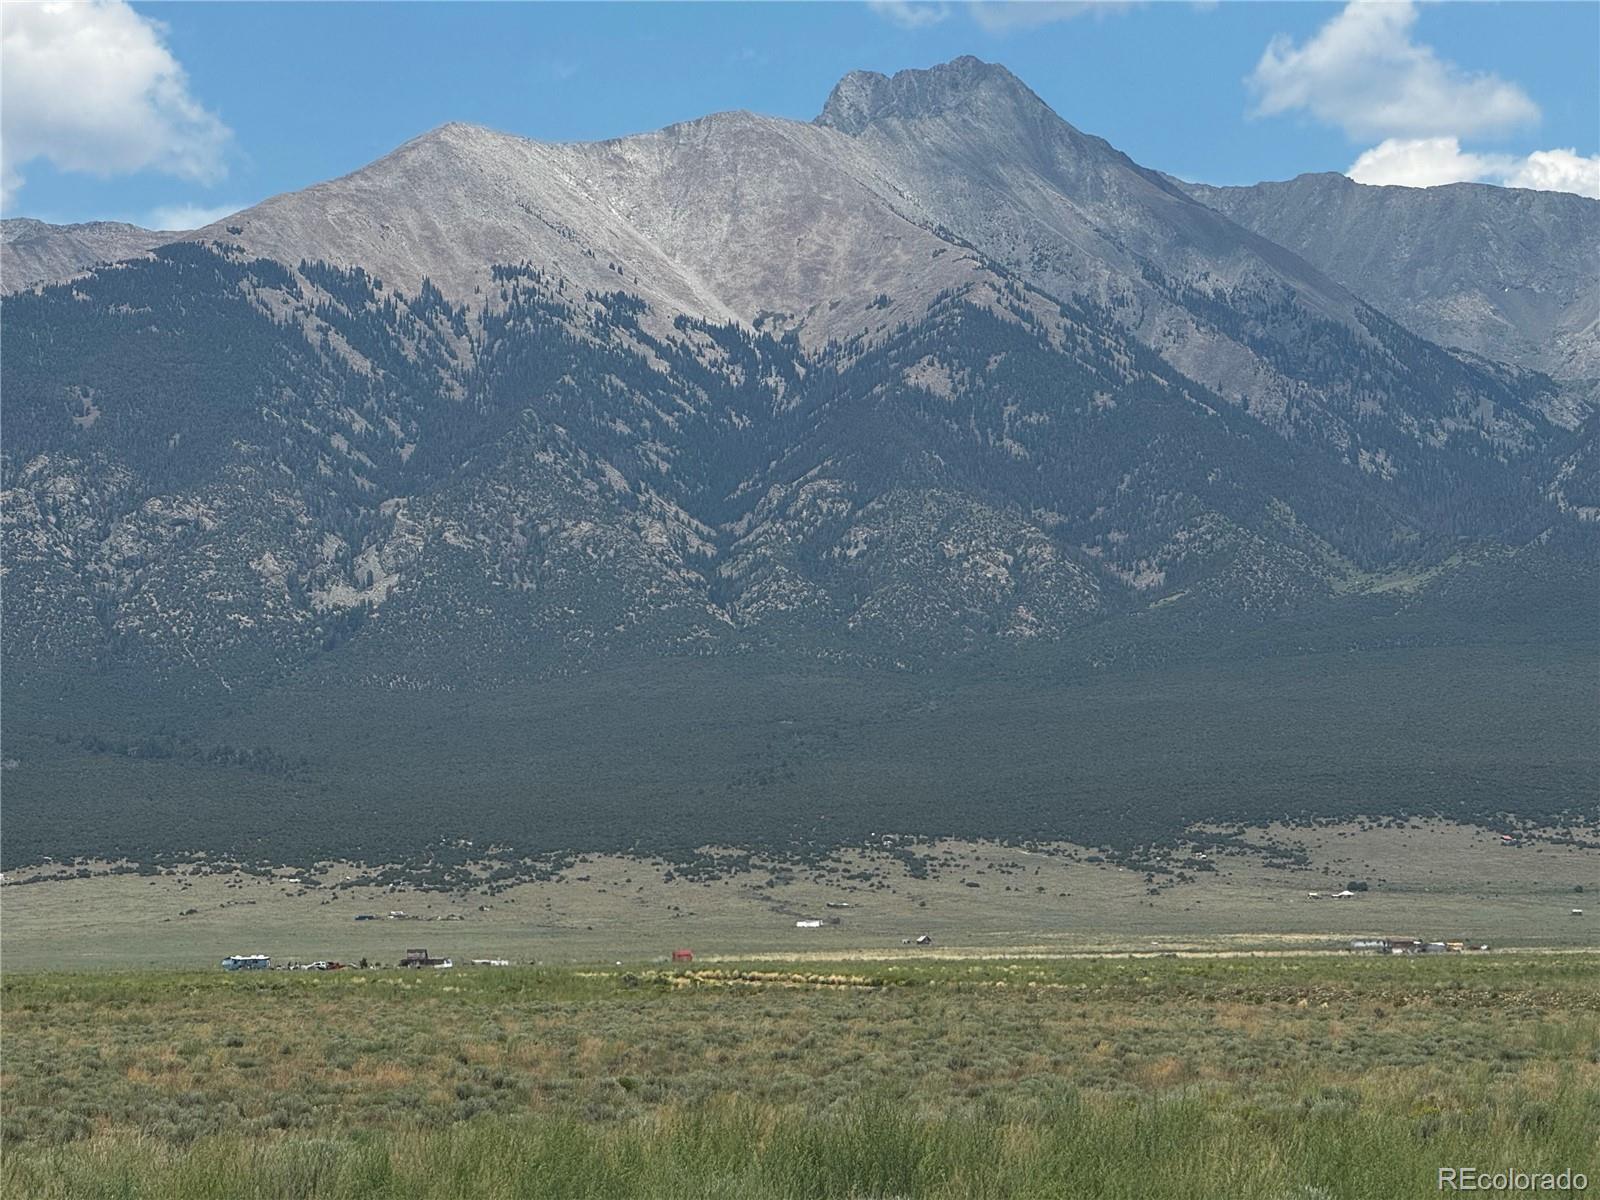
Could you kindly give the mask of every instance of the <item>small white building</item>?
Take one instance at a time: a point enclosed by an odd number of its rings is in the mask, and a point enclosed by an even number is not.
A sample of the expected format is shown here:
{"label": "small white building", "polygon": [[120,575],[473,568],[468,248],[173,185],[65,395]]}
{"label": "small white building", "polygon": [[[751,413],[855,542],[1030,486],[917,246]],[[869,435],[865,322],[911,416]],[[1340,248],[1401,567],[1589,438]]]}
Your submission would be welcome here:
{"label": "small white building", "polygon": [[808,929],[821,928],[823,923],[821,920],[812,919],[796,920],[796,928]]}

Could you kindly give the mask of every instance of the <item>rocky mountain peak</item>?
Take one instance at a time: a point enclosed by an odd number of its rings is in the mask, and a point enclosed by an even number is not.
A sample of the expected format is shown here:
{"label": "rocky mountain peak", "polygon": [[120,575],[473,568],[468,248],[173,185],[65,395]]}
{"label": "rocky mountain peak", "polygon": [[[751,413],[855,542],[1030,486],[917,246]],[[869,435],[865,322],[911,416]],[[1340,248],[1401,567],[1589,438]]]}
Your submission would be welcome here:
{"label": "rocky mountain peak", "polygon": [[1047,110],[1043,102],[1006,68],[969,55],[925,69],[907,69],[890,77],[873,71],[851,71],[835,86],[815,123],[856,137],[877,121],[893,118],[906,120],[938,116],[956,109],[1001,114],[1008,109]]}
{"label": "rocky mountain peak", "polygon": [[57,225],[33,218],[19,217],[0,220],[0,243],[10,243],[30,238],[50,236],[63,233],[88,235],[105,234],[154,235],[162,231],[149,230],[126,222],[106,221],[95,221],[71,224]]}
{"label": "rocky mountain peak", "polygon": [[149,230],[121,222],[99,221],[58,226],[30,218],[8,218],[0,223],[0,293],[12,293],[41,281],[58,281],[68,279],[94,264],[115,261],[138,255],[181,236],[177,233]]}

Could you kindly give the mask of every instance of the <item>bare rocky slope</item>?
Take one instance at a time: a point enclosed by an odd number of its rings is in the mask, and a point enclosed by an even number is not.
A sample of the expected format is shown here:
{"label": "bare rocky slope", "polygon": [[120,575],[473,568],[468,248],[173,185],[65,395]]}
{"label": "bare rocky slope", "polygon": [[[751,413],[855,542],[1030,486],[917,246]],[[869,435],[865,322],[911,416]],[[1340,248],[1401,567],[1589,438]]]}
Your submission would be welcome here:
{"label": "bare rocky slope", "polygon": [[0,223],[0,292],[13,292],[40,282],[60,282],[98,265],[130,258],[178,237],[177,233],[154,231],[121,222],[93,222],[58,226],[28,218],[9,218]]}
{"label": "bare rocky slope", "polygon": [[1600,201],[1571,194],[1463,183],[1425,189],[1363,185],[1337,174],[1309,174],[1287,181],[1228,188],[1182,183],[1178,186],[1239,224],[1295,252],[1420,335],[1439,343],[1569,380],[1600,382]]}

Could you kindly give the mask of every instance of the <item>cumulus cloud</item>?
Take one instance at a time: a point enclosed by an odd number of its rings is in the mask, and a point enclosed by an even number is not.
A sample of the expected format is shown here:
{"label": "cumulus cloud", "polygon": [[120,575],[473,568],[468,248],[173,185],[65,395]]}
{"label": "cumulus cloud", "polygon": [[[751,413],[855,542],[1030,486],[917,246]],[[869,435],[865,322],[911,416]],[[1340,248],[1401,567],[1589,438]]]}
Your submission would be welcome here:
{"label": "cumulus cloud", "polygon": [[949,15],[949,6],[945,3],[921,2],[917,0],[868,0],[868,9],[904,29],[924,28],[944,21]]}
{"label": "cumulus cloud", "polygon": [[1600,155],[1580,156],[1574,148],[1558,149],[1533,152],[1518,163],[1514,170],[1505,175],[1502,181],[1506,186],[1569,192],[1600,199]]}
{"label": "cumulus cloud", "polygon": [[243,209],[246,205],[233,204],[208,206],[190,203],[181,203],[170,205],[158,206],[150,212],[142,223],[147,228],[168,231],[187,231],[204,227]]}
{"label": "cumulus cloud", "polygon": [[9,205],[21,183],[24,165],[43,158],[61,170],[108,176],[150,169],[207,185],[225,176],[224,152],[232,135],[226,125],[191,96],[185,71],[163,42],[164,27],[132,10],[123,0],[96,0],[92,3],[9,4],[0,7],[0,204]]}
{"label": "cumulus cloud", "polygon": [[1390,138],[1361,154],[1345,173],[1352,179],[1365,184],[1428,187],[1457,182],[1488,182],[1512,187],[1571,192],[1600,199],[1600,155],[1584,157],[1572,149],[1537,151],[1524,157],[1463,151],[1455,136],[1411,139]]}
{"label": "cumulus cloud", "polygon": [[1301,46],[1282,34],[1271,41],[1247,82],[1257,96],[1256,114],[1275,115],[1301,110],[1358,138],[1420,138],[1458,136],[1507,130],[1537,120],[1540,109],[1521,88],[1490,73],[1471,73],[1437,56],[1432,48],[1411,40],[1417,12],[1413,3],[1384,0],[1353,0]]}
{"label": "cumulus cloud", "polygon": [[1457,182],[1481,180],[1491,167],[1485,156],[1463,152],[1454,136],[1416,139],[1389,139],[1361,154],[1345,173],[1352,179],[1365,184],[1428,187]]}
{"label": "cumulus cloud", "polygon": [[1090,15],[1101,17],[1125,11],[1134,6],[1132,0],[975,0],[968,6],[974,20],[984,30],[991,33],[1003,33],[1021,29],[1029,29]]}

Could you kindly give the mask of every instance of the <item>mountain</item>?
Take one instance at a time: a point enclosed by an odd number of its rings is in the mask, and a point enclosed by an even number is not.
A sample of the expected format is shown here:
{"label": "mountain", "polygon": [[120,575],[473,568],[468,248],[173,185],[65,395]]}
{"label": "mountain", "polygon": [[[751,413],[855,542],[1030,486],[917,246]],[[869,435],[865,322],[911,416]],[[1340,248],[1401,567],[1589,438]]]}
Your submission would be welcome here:
{"label": "mountain", "polygon": [[[1593,763],[1568,745],[1580,671],[1548,665],[1543,647],[1584,637],[1594,575],[1594,418],[1550,377],[1429,343],[1311,265],[1061,120],[1005,69],[965,58],[928,71],[846,76],[813,124],[731,112],[612,142],[557,146],[450,124],[341,179],[275,198],[154,250],[3,301],[6,437],[0,468],[8,718],[8,854],[151,855],[174,840],[218,854],[342,854],[378,862],[436,854],[449,836],[531,851],[596,840],[694,848],[739,835],[793,847],[917,829],[1149,842],[1203,818],[1294,810],[1279,769],[1254,768],[1264,745],[1250,687],[1204,674],[1287,658],[1339,678],[1340,701],[1285,738],[1318,750],[1317,807],[1416,803],[1560,813],[1591,779]],[[1082,718],[1128,672],[1177,679],[1207,714],[1137,781],[1126,774],[1135,726]],[[1451,747],[1517,729],[1525,747],[1491,769],[1467,753],[1417,774],[1411,737],[1382,736],[1357,769],[1349,730],[1376,713],[1448,727]],[[1506,641],[1504,679],[1554,679],[1509,715],[1477,692],[1477,648],[1419,678],[1389,657]],[[1559,742],[1559,763],[1535,795],[1516,774]],[[903,674],[931,681],[884,712],[873,698]],[[994,716],[1024,697],[1028,729],[1023,751]],[[966,747],[962,773],[920,773],[955,741]],[[940,693],[994,701],[956,724]],[[1129,819],[1118,796],[1166,796]],[[997,698],[973,680],[1012,679]]]}
{"label": "mountain", "polygon": [[1428,340],[1561,378],[1600,386],[1600,201],[1572,194],[1463,183],[1427,188],[1363,185],[1333,172],[1244,187],[1223,187],[1178,183],[1186,192],[1250,230],[1291,250]]}
{"label": "mountain", "polygon": [[40,283],[62,282],[96,265],[134,257],[177,237],[176,233],[152,231],[121,222],[94,222],[56,226],[28,218],[8,218],[0,222],[0,292],[11,292]]}

